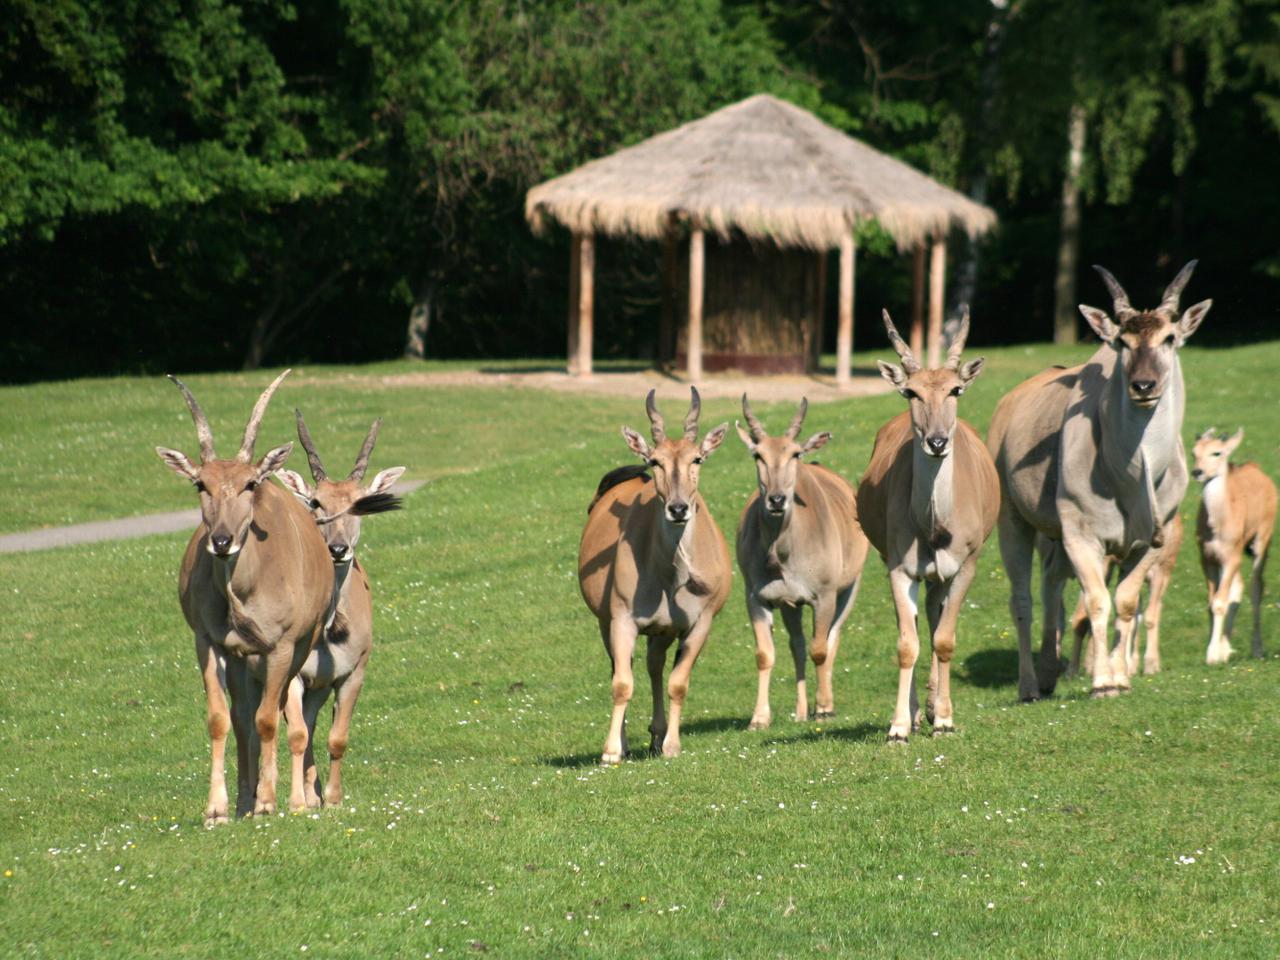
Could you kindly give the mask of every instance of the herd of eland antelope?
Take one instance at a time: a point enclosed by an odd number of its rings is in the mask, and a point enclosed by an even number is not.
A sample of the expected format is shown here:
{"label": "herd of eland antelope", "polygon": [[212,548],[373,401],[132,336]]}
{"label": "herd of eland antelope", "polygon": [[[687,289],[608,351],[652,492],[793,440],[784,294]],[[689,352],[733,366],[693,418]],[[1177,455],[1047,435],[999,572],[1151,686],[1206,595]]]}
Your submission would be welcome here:
{"label": "herd of eland antelope", "polygon": [[[1186,393],[1177,351],[1203,322],[1211,300],[1179,310],[1194,260],[1170,283],[1158,307],[1138,311],[1112,274],[1097,267],[1113,299],[1112,311],[1079,307],[1103,345],[1084,365],[1048,369],[1015,387],[997,405],[985,440],[959,415],[959,400],[983,369],[984,360],[962,358],[970,323],[966,308],[941,368],[924,369],[884,311],[884,327],[900,363],[879,362],[880,373],[909,404],[880,428],[859,486],[806,457],[833,439],[827,430],[800,440],[808,405],[803,399],[785,432],[771,437],[743,394],[739,436],[754,462],[757,484],[737,523],[737,555],[756,652],[757,692],[750,729],[769,727],[774,612],[782,613],[796,670],[795,720],[834,715],[833,671],[842,627],[854,607],[872,546],[884,562],[897,621],[898,693],[887,739],[902,743],[926,721],[936,736],[956,730],[949,680],[961,614],[983,544],[997,527],[1017,636],[1019,698],[1031,702],[1054,691],[1067,621],[1061,595],[1069,578],[1082,584],[1069,672],[1080,668],[1082,638],[1095,698],[1126,691],[1139,665],[1137,633],[1146,626],[1145,672],[1160,670],[1157,623],[1182,536],[1179,508],[1191,476],[1204,484],[1196,536],[1209,593],[1209,664],[1227,661],[1235,613],[1243,595],[1242,555],[1252,555],[1253,655],[1262,656],[1260,614],[1263,574],[1276,513],[1276,488],[1256,464],[1228,462],[1243,436],[1205,431],[1196,441],[1191,472],[1181,438]],[[179,574],[179,593],[204,683],[212,758],[206,823],[229,819],[224,757],[227,733],[234,732],[237,752],[237,815],[273,813],[276,807],[276,741],[283,714],[291,758],[291,810],[342,803],[341,763],[373,643],[370,579],[355,556],[361,517],[401,506],[390,490],[405,468],[388,468],[363,482],[381,421],[375,421],[346,480],[329,479],[300,410],[296,427],[314,482],[284,467],[291,441],[254,460],[254,444],[265,411],[286,370],[259,396],[234,460],[216,458],[209,422],[189,389],[174,377],[195,422],[201,462],[158,446],[159,456],[199,492],[202,520],[187,546]],[[676,757],[691,672],[731,591],[733,573],[727,541],[698,488],[701,469],[727,437],[726,422],[699,436],[700,396],[695,388],[679,435],[669,435],[651,390],[645,404],[652,442],[625,426],[622,438],[642,463],[605,474],[588,509],[579,549],[578,582],[611,663],[612,712],[600,761],[617,764],[628,754],[625,714],[634,690],[632,663],[638,636],[645,635],[653,701],[650,750]],[[321,785],[312,750],[317,715],[332,691],[335,698],[327,788]],[[919,708],[913,674],[919,653],[918,600],[922,583],[932,652],[924,711]],[[1031,560],[1041,558],[1042,642],[1038,661],[1032,658]],[[810,658],[818,672],[814,710],[810,710],[805,673]],[[813,639],[807,644],[802,609],[812,607]],[[664,690],[667,654],[674,643],[676,656]],[[1139,610],[1142,585],[1150,587],[1146,610]]]}

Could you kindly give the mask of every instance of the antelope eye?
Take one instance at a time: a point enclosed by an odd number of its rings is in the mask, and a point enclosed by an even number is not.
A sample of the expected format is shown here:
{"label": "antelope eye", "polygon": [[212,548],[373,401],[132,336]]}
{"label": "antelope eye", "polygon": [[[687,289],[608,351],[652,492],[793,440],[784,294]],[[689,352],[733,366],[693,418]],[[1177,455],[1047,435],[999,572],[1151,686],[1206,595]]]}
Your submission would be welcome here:
{"label": "antelope eye", "polygon": [[258,484],[256,480],[250,480],[246,485],[243,492],[251,492],[255,490]]}
{"label": "antelope eye", "polygon": [[309,500],[308,504],[309,508],[315,510],[319,510],[321,506],[319,500],[313,497]]}
{"label": "antelope eye", "polygon": [[1214,451],[1212,455],[1212,456],[1216,458],[1221,456],[1221,451]]}
{"label": "antelope eye", "polygon": [[753,452],[752,456],[754,460],[758,462],[762,462],[763,458],[758,452]]}
{"label": "antelope eye", "polygon": [[792,456],[792,458],[797,460],[801,458],[803,454],[803,450],[795,452]]}
{"label": "antelope eye", "polygon": [[1176,342],[1176,338],[1174,334],[1169,334],[1166,338],[1164,342],[1167,345],[1172,345]]}
{"label": "antelope eye", "polygon": [[903,396],[910,401],[919,399],[918,394],[914,390],[907,388],[902,391]]}
{"label": "antelope eye", "polygon": [[692,462],[695,465],[701,465],[703,462],[703,458],[700,456],[694,458]]}
{"label": "antelope eye", "polygon": [[202,494],[207,492],[207,488],[205,484],[199,480],[193,481],[195,489]]}
{"label": "antelope eye", "polygon": [[647,461],[647,466],[652,467],[657,467],[661,464],[655,459],[651,458]]}
{"label": "antelope eye", "polygon": [[964,388],[960,386],[956,386],[950,391],[949,396],[953,397],[957,397],[961,396],[964,391]]}

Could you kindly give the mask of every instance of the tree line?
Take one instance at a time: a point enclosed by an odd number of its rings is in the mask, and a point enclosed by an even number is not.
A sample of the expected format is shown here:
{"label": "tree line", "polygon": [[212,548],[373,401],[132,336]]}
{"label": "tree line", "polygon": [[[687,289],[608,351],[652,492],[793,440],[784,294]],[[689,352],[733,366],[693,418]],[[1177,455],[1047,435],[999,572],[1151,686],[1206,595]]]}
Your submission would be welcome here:
{"label": "tree line", "polygon": [[[523,194],[534,183],[757,92],[771,92],[997,209],[1002,226],[978,248],[955,247],[950,298],[972,302],[976,343],[1074,336],[1077,301],[1106,302],[1087,265],[1104,262],[1141,301],[1154,297],[1187,258],[1202,258],[1196,286],[1219,304],[1206,336],[1232,341],[1272,335],[1280,286],[1280,203],[1272,184],[1280,152],[1280,0],[947,0],[468,0],[204,0],[12,0],[0,8],[0,272],[6,317],[0,377],[6,380],[306,361],[355,362],[419,351],[431,356],[554,356],[564,352],[569,237],[534,238],[523,221]],[[648,242],[604,241],[597,252],[597,354],[644,357],[654,349],[661,250]],[[860,253],[858,334],[874,337],[879,306],[909,303],[910,269],[886,241]]]}

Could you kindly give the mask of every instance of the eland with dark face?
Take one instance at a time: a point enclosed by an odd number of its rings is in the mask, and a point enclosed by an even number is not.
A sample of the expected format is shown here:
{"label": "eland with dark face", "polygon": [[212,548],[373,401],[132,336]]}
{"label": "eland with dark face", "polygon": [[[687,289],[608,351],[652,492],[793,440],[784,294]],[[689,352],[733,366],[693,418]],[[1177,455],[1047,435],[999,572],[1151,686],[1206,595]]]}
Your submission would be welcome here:
{"label": "eland with dark face", "polygon": [[975,573],[979,552],[994,526],[999,508],[999,485],[991,459],[976,431],[958,416],[958,401],[982,370],[983,358],[962,362],[962,353],[970,329],[967,307],[943,368],[924,369],[904,342],[885,310],[883,317],[888,338],[898,354],[902,365],[880,362],[881,375],[907,400],[910,408],[889,421],[878,431],[870,463],[858,487],[857,510],[861,527],[886,564],[897,617],[899,681],[897,703],[887,739],[904,743],[920,722],[912,673],[919,653],[918,598],[920,584],[926,584],[926,609],[933,649],[926,714],[935,735],[955,730],[949,683],[950,662],[955,651],[958,616]]}
{"label": "eland with dark face", "polygon": [[[679,438],[669,438],[652,390],[646,400],[653,444],[626,426],[622,431],[627,446],[644,461],[644,467],[620,468],[605,475],[590,506],[578,553],[581,594],[598,622],[601,637],[612,662],[612,715],[602,754],[602,764],[618,763],[626,754],[625,713],[634,689],[632,661],[637,635],[648,636],[647,660],[653,695],[650,749],[672,758],[680,753],[680,720],[691,670],[706,640],[714,618],[727,600],[732,577],[727,544],[697,489],[701,466],[723,442],[729,424],[720,424],[698,442],[700,400],[696,388],[691,388],[691,406]],[[664,707],[663,680],[666,652],[674,641],[678,647],[667,690],[670,702],[669,720]]]}
{"label": "eland with dark face", "polygon": [[334,568],[334,589],[332,607],[323,636],[290,685],[286,714],[290,738],[305,737],[306,746],[302,757],[294,756],[290,803],[292,810],[321,806],[321,786],[314,758],[314,736],[317,717],[332,690],[336,699],[328,741],[330,764],[327,784],[323,789],[323,804],[330,806],[340,805],[343,798],[341,769],[347,748],[351,720],[364,680],[372,645],[372,611],[370,582],[356,554],[363,516],[400,509],[401,500],[389,492],[406,468],[395,467],[380,471],[366,487],[363,481],[382,420],[374,420],[350,474],[340,481],[328,477],[301,411],[295,411],[299,438],[307,456],[314,487],[295,471],[281,470],[277,474],[286,487],[309,508],[324,537]]}

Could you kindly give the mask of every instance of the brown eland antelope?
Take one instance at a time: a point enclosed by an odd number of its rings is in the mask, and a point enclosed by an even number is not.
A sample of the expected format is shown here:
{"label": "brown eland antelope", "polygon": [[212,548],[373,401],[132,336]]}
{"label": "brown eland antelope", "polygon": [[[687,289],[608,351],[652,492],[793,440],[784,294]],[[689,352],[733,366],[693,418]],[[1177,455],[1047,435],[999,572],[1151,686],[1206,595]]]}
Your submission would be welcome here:
{"label": "brown eland antelope", "polygon": [[[223,768],[228,727],[234,728],[237,751],[237,815],[273,813],[276,807],[278,718],[291,680],[322,633],[333,592],[334,572],[323,539],[305,508],[267,477],[285,462],[294,444],[275,447],[254,464],[253,449],[259,426],[273,392],[290,371],[286,370],[261,394],[245,429],[241,447],[235,459],[217,459],[207,417],[183,382],[170,376],[183,394],[195,423],[202,461],[197,465],[177,450],[157,447],[157,453],[177,474],[191,481],[199,493],[202,521],[189,541],[179,572],[179,595],[185,617],[192,630],[205,688],[212,759],[206,825],[228,820],[228,799]],[[291,736],[289,746],[296,759],[302,754],[306,738]]]}
{"label": "brown eland antelope", "polygon": [[736,556],[746,584],[747,609],[755,636],[759,691],[749,729],[766,729],[772,720],[768,689],[775,656],[772,630],[774,609],[780,609],[789,635],[796,673],[796,720],[803,721],[809,717],[805,675],[806,648],[801,607],[813,607],[814,630],[811,654],[819,674],[815,713],[818,720],[834,715],[832,676],[842,626],[853,606],[869,544],[858,523],[854,489],[843,478],[823,466],[803,462],[803,456],[824,446],[832,438],[829,432],[816,433],[802,444],[797,440],[808,406],[804,398],[784,435],[771,438],[752,411],[745,393],[741,403],[748,430],[737,424],[738,434],[755,459],[758,488],[743,509],[738,528]]}
{"label": "brown eland antelope", "polygon": [[[1052,692],[1058,675],[1057,645],[1063,586],[1074,570],[1086,597],[1093,650],[1092,696],[1105,697],[1130,688],[1127,656],[1142,584],[1160,555],[1165,528],[1178,508],[1188,483],[1181,436],[1185,391],[1177,351],[1201,324],[1213,301],[1204,300],[1179,315],[1179,298],[1195,267],[1193,260],[1177,275],[1154,310],[1137,311],[1113,275],[1096,266],[1113,298],[1114,320],[1103,310],[1081,304],[1080,310],[1103,344],[1085,364],[1070,369],[1052,368],[1025,381],[1000,400],[992,419],[987,440],[1001,477],[1003,500],[999,529],[1001,551],[1011,585],[1011,607],[1019,642],[1019,695],[1030,702]],[[1031,559],[1037,532],[1063,546],[1042,569],[1042,598],[1045,613],[1039,670],[1033,664],[1031,650]],[[1121,563],[1115,601],[1118,642],[1109,654],[1107,632],[1111,604],[1106,576],[1108,556]]]}
{"label": "brown eland antelope", "polygon": [[[1161,672],[1159,625],[1161,619],[1163,598],[1172,577],[1183,538],[1183,524],[1180,513],[1176,512],[1165,526],[1163,544],[1158,550],[1159,556],[1149,569],[1147,576],[1148,597],[1146,606],[1137,616],[1146,634],[1146,644],[1141,663],[1143,673],[1149,675]],[[1079,674],[1084,640],[1092,632],[1083,590],[1071,620],[1074,645],[1070,661],[1065,676],[1073,678]],[[1136,624],[1125,652],[1127,674],[1131,677],[1138,672],[1138,632]],[[1046,552],[1041,543],[1061,549],[1060,543],[1037,537],[1037,548],[1043,558]],[[1092,658],[1085,658],[1083,670],[1092,673]],[[1115,563],[1108,557],[1107,582]]]}
{"label": "brown eland antelope", "polygon": [[[634,689],[632,658],[637,634],[648,636],[647,663],[652,685],[653,706],[650,749],[672,758],[680,753],[680,720],[691,670],[706,640],[714,618],[729,596],[732,573],[726,541],[697,490],[701,465],[722,443],[729,424],[720,424],[697,443],[700,400],[696,388],[691,388],[692,401],[681,438],[668,439],[651,389],[646,400],[654,446],[628,427],[621,430],[628,447],[652,468],[652,477],[633,468],[614,471],[603,479],[592,504],[580,544],[579,581],[584,600],[598,620],[601,636],[612,663],[612,714],[601,763],[618,763],[626,753],[625,712]],[[668,686],[670,718],[665,717],[662,683],[666,652],[673,640],[679,642]]]}
{"label": "brown eland antelope", "polygon": [[290,684],[286,715],[291,740],[298,730],[305,730],[306,748],[303,757],[294,756],[290,802],[291,810],[321,806],[320,784],[313,751],[314,731],[319,712],[333,690],[335,702],[328,741],[330,762],[328,782],[323,795],[324,805],[339,806],[343,798],[341,774],[353,712],[362,687],[372,644],[372,614],[371,591],[367,573],[355,554],[363,516],[399,509],[402,501],[388,492],[405,471],[403,466],[381,470],[366,487],[362,483],[382,420],[374,420],[350,474],[343,480],[329,479],[300,410],[295,410],[298,434],[308,460],[314,486],[293,470],[278,470],[277,477],[310,509],[324,537],[334,568],[333,605],[324,634]]}
{"label": "brown eland antelope", "polygon": [[1197,520],[1197,538],[1202,569],[1208,586],[1211,633],[1206,656],[1207,664],[1227,663],[1232,651],[1230,640],[1236,612],[1243,595],[1242,565],[1244,552],[1253,558],[1250,592],[1253,615],[1252,656],[1262,658],[1261,609],[1264,571],[1277,511],[1277,488],[1256,463],[1231,464],[1228,459],[1243,439],[1243,427],[1230,437],[1218,437],[1211,427],[1197,438],[1193,450],[1195,462],[1193,477],[1203,483],[1203,496]]}
{"label": "brown eland antelope", "polygon": [[879,363],[881,373],[909,402],[909,409],[887,422],[877,434],[870,464],[858,487],[857,514],[865,534],[886,563],[897,616],[899,680],[896,708],[887,739],[904,743],[919,720],[912,672],[919,653],[917,601],[920,582],[927,584],[926,608],[933,650],[926,712],[935,735],[955,730],[949,680],[950,666],[956,643],[956,626],[965,596],[975,574],[979,552],[995,524],[999,507],[999,488],[994,466],[980,437],[968,423],[957,418],[958,399],[981,372],[983,357],[961,363],[961,354],[970,328],[967,307],[943,368],[925,370],[911,353],[885,310],[883,316],[888,336],[903,364]]}

